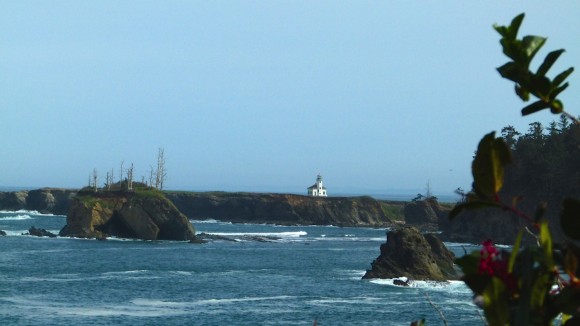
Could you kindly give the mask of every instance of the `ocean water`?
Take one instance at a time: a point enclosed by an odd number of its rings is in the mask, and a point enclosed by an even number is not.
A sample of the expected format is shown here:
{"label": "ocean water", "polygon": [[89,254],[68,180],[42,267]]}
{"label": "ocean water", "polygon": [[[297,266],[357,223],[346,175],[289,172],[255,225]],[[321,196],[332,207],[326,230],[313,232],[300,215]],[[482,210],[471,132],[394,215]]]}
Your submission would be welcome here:
{"label": "ocean water", "polygon": [[[241,241],[216,241],[200,245],[181,242],[110,239],[106,241],[63,238],[41,238],[21,235],[32,225],[57,233],[65,224],[65,216],[44,215],[28,211],[0,212],[0,230],[5,230],[9,236],[0,237],[0,325],[312,325],[315,319],[318,325],[409,325],[411,321],[426,318],[429,325],[443,325],[437,306],[450,325],[482,325],[477,309],[471,302],[471,293],[464,284],[458,281],[446,283],[417,282],[408,288],[393,286],[391,280],[361,280],[362,275],[379,253],[379,245],[385,241],[385,229],[233,224],[216,221],[192,221],[199,232],[227,235],[235,237],[251,234],[275,236],[281,239],[271,242]],[[459,255],[468,245],[446,244]]]}

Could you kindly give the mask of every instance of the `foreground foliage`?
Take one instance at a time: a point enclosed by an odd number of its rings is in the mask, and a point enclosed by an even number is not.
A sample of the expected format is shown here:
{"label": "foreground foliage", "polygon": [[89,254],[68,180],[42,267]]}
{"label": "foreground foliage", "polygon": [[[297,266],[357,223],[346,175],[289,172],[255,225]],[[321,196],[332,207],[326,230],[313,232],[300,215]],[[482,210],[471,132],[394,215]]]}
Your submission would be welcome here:
{"label": "foreground foliage", "polygon": [[[472,165],[473,189],[466,197],[466,201],[455,207],[449,215],[452,219],[465,210],[492,207],[509,211],[527,221],[527,226],[519,231],[511,251],[500,250],[494,246],[492,240],[484,241],[482,248],[457,260],[464,273],[463,280],[474,293],[474,302],[483,309],[486,322],[491,325],[551,325],[556,322],[565,325],[580,325],[580,250],[570,241],[554,244],[545,214],[545,208],[541,203],[533,217],[519,210],[517,198],[508,203],[503,202],[499,195],[507,178],[528,178],[529,182],[524,186],[546,189],[548,197],[559,192],[557,188],[544,187],[547,180],[537,177],[537,171],[523,171],[518,174],[517,169],[506,169],[513,162],[512,150],[535,144],[542,143],[541,126],[536,125],[531,127],[531,136],[536,135],[535,143],[526,138],[520,138],[511,130],[504,130],[503,137],[496,137],[494,132],[485,135],[480,142]],[[578,124],[576,119],[564,111],[564,105],[557,97],[569,85],[563,81],[575,70],[571,67],[551,79],[545,75],[565,50],[550,51],[535,73],[530,70],[530,63],[547,39],[537,36],[528,36],[518,39],[517,34],[524,17],[523,13],[514,19],[509,26],[493,26],[500,34],[504,54],[513,60],[498,68],[499,74],[515,83],[515,92],[524,101],[528,101],[532,94],[537,100],[521,110],[523,115],[531,114],[547,108],[554,114],[562,114]],[[568,198],[563,201],[560,223],[568,240],[580,240],[580,199]],[[546,161],[543,166],[553,170],[554,175],[561,175],[574,193],[578,192],[578,166],[568,166],[563,174],[557,173],[561,166],[549,166],[550,155],[545,155]],[[520,245],[524,231],[533,234],[537,240],[537,245],[524,247]],[[570,155],[578,156],[578,143],[568,148]],[[526,157],[521,160],[534,167],[533,157]],[[508,170],[511,176],[507,177]]]}

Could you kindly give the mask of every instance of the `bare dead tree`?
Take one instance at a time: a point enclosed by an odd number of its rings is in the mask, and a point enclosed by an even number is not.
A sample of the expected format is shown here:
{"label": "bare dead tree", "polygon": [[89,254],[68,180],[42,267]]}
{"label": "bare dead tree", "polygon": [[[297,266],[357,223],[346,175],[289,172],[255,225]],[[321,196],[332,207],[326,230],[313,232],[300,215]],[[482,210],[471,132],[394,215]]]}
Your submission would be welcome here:
{"label": "bare dead tree", "polygon": [[124,161],[122,161],[120,165],[120,177],[119,181],[121,185],[123,181],[123,174],[124,170],[123,169]]}
{"label": "bare dead tree", "polygon": [[163,186],[166,179],[167,175],[165,164],[164,148],[159,148],[158,152],[157,165],[157,169],[155,175],[155,187],[159,190],[163,190]]}
{"label": "bare dead tree", "polygon": [[114,168],[112,168],[110,174],[110,180],[109,191],[111,187],[114,183]]}
{"label": "bare dead tree", "polygon": [[92,185],[94,188],[94,192],[97,192],[98,188],[98,176],[97,169],[95,168],[93,169],[92,178]]}
{"label": "bare dead tree", "polygon": [[110,172],[107,171],[106,176],[105,187],[108,189],[106,190],[110,190],[112,181],[111,179]]}
{"label": "bare dead tree", "polygon": [[152,166],[150,166],[149,175],[149,181],[148,185],[149,187],[153,187],[154,185],[154,170]]}
{"label": "bare dead tree", "polygon": [[134,166],[132,162],[131,165],[127,170],[127,186],[129,191],[133,190],[132,188],[133,180]]}

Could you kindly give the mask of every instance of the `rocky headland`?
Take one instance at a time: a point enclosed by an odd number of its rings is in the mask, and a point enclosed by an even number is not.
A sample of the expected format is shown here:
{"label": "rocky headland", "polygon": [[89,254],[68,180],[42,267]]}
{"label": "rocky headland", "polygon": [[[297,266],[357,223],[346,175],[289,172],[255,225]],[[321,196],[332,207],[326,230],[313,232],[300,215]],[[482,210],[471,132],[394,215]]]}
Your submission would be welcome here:
{"label": "rocky headland", "polygon": [[[213,219],[237,223],[267,223],[285,225],[327,225],[361,227],[390,227],[397,224],[402,220],[401,216],[397,216],[400,204],[393,205],[367,196],[359,197],[313,197],[291,194],[223,192],[165,192],[166,198],[170,200],[177,209],[192,219]],[[71,190],[47,188],[37,190],[10,192],[0,192],[0,210],[34,210],[44,213],[67,215],[72,208],[74,213],[78,208],[78,201],[72,199],[77,195],[78,190]]]}
{"label": "rocky headland", "polygon": [[[405,226],[394,230],[387,232],[387,241],[380,246],[380,254],[378,258],[372,262],[371,269],[366,272],[362,279],[382,278],[385,279],[392,279],[404,277],[408,280],[420,280],[443,281],[459,278],[454,266],[454,256],[434,234],[427,234],[423,235],[417,228],[410,226]],[[400,285],[406,285],[402,283]]]}
{"label": "rocky headland", "polygon": [[141,190],[135,192],[124,191],[80,192],[72,199],[70,208],[67,215],[67,225],[60,231],[59,236],[64,236],[102,239],[109,236],[150,240],[164,240],[195,241],[195,230],[188,218],[184,215],[167,199],[163,193],[155,190]]}
{"label": "rocky headland", "polygon": [[0,210],[6,210],[10,211],[23,210],[37,211],[44,214],[66,215],[69,209],[73,197],[77,194],[77,190],[71,189],[49,188],[41,188],[43,189],[17,191],[11,192],[0,192]]}
{"label": "rocky headland", "polygon": [[216,192],[212,193],[168,192],[167,197],[187,216],[194,219],[213,219],[238,223],[267,223],[283,225],[328,225],[358,227],[389,227],[394,225],[395,221],[384,208],[382,203],[370,197],[313,197],[289,194],[237,193]]}
{"label": "rocky headland", "polygon": [[[367,196],[359,197],[312,197],[292,194],[223,192],[165,192],[166,197],[180,211],[190,219],[213,219],[238,223],[267,223],[285,225],[331,225],[349,227],[394,227],[402,225],[413,225],[423,232],[440,232],[439,237],[444,241],[455,242],[480,243],[488,238],[497,243],[509,244],[513,242],[518,231],[525,224],[523,220],[507,212],[495,209],[465,211],[452,221],[447,218],[452,205],[440,204],[435,198],[406,202],[396,202],[380,201]],[[9,192],[0,192],[0,210],[33,210],[43,213],[67,215],[72,208],[79,205],[74,199],[79,190],[68,189],[44,188],[36,190]],[[549,205],[548,215],[558,216],[553,205]],[[559,224],[552,227],[555,232],[555,238],[559,239],[558,232]],[[73,212],[80,208],[76,207]]]}

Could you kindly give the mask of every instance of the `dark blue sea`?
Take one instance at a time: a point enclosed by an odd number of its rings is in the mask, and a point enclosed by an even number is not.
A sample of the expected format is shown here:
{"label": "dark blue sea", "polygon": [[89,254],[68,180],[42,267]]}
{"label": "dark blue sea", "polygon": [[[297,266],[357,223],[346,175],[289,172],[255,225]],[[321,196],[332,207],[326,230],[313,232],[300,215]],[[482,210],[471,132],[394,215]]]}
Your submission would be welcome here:
{"label": "dark blue sea", "polygon": [[[239,237],[250,234],[275,236],[281,239],[271,242],[243,241],[215,241],[201,245],[181,242],[110,239],[106,241],[63,238],[43,238],[20,235],[33,225],[57,233],[66,224],[65,216],[44,215],[28,211],[0,212],[0,228],[9,234],[0,238],[0,325],[313,325],[315,319],[319,325],[409,325],[411,321],[426,318],[429,325],[444,325],[436,306],[450,325],[482,324],[476,308],[471,302],[471,294],[464,284],[458,281],[447,283],[416,282],[409,288],[393,286],[391,280],[361,280],[362,275],[379,253],[379,247],[385,240],[385,229],[233,224],[216,221],[193,221],[197,231]],[[447,244],[456,254],[463,254],[463,244]]]}

